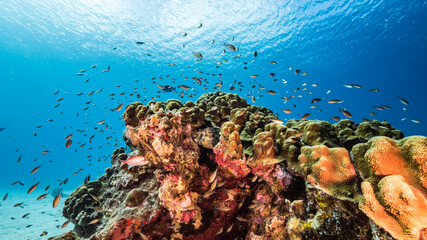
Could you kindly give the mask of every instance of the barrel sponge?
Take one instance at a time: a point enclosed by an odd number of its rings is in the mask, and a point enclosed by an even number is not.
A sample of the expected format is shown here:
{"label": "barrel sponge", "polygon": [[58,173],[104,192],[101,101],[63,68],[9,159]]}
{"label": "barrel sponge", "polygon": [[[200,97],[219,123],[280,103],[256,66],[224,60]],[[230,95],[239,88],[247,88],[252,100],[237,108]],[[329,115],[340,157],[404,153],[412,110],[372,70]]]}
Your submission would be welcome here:
{"label": "barrel sponge", "polygon": [[404,240],[427,239],[427,233],[426,229],[427,225],[427,201],[421,191],[407,183],[403,177],[399,175],[391,175],[385,177],[380,180],[377,186],[378,190],[374,190],[370,182],[364,181],[361,186],[363,195],[362,199],[359,203],[359,208],[378,225],[386,230],[395,238]]}
{"label": "barrel sponge", "polygon": [[357,166],[362,178],[375,184],[384,176],[391,175],[401,175],[408,183],[417,187],[421,187],[421,191],[427,192],[427,137],[413,136],[396,141],[387,137],[376,137],[372,138],[366,143],[355,145],[352,150]]}
{"label": "barrel sponge", "polygon": [[345,200],[355,201],[356,194],[356,185],[357,177],[355,169],[351,161],[348,151],[344,148],[329,148],[324,145],[317,145],[312,147],[308,146],[301,147],[301,154],[298,158],[301,168],[299,169],[306,177],[309,182],[313,185],[327,193],[340,199]]}

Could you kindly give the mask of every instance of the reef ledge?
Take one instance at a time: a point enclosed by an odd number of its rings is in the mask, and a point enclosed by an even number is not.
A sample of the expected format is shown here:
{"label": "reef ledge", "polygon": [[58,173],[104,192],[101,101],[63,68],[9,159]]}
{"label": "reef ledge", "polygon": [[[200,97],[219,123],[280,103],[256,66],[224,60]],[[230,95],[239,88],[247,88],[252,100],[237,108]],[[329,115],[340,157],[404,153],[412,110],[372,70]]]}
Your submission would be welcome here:
{"label": "reef ledge", "polygon": [[406,240],[427,239],[427,138],[422,136],[404,137],[402,132],[394,129],[388,122],[371,121],[357,124],[347,119],[334,124],[323,121],[291,119],[285,124],[277,123],[275,113],[264,107],[253,106],[237,95],[219,92],[203,94],[196,102],[189,101],[185,103],[172,99],[165,102],[150,102],[146,105],[136,102],[129,104],[123,116],[125,127],[123,137],[128,148],[121,147],[112,152],[111,165],[99,179],[80,186],[66,199],[62,215],[75,225],[74,230],[49,239],[89,239],[93,240],[148,239],[183,239],[187,240],[232,239],[402,239]]}

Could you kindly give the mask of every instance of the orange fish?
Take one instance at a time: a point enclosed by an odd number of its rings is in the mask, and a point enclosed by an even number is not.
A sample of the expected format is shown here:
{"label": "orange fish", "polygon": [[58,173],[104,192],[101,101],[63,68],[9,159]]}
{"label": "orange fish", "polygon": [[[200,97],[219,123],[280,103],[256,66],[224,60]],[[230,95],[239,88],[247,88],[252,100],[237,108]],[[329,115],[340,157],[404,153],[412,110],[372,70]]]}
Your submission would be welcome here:
{"label": "orange fish", "polygon": [[308,114],[304,114],[301,119],[302,120],[304,120],[308,118],[311,114],[312,113],[306,113]]}
{"label": "orange fish", "polygon": [[65,222],[61,225],[61,229],[66,227],[69,223],[71,221],[67,221]]}
{"label": "orange fish", "polygon": [[93,220],[88,223],[90,224],[94,224],[98,222],[100,220],[98,219],[93,219]]}
{"label": "orange fish", "polygon": [[68,139],[66,143],[66,148],[69,148],[70,147],[72,143],[72,139]]}
{"label": "orange fish", "polygon": [[34,174],[36,171],[37,173],[37,171],[40,167],[42,165],[40,165],[36,167],[31,171],[31,174]]}
{"label": "orange fish", "polygon": [[351,113],[347,111],[340,108],[339,110],[343,113],[343,115],[349,118],[353,117],[352,116]]}
{"label": "orange fish", "polygon": [[52,204],[53,208],[57,207],[58,203],[59,204],[61,197],[61,192],[58,193],[58,194],[54,199]]}
{"label": "orange fish", "polygon": [[119,105],[116,110],[119,111],[122,109],[123,105],[123,103]]}
{"label": "orange fish", "polygon": [[30,187],[28,191],[27,190],[27,194],[31,193],[36,189],[39,184],[39,182],[37,182],[37,183]]}
{"label": "orange fish", "polygon": [[48,194],[47,193],[40,195],[37,199],[37,200],[41,200],[45,198]]}

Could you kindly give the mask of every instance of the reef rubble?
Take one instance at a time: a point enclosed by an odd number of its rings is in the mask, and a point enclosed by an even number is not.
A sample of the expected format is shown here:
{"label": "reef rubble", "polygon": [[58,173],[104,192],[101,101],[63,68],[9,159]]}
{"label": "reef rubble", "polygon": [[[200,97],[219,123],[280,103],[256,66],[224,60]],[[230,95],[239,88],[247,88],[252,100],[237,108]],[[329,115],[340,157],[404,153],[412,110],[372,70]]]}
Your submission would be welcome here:
{"label": "reef rubble", "polygon": [[[125,127],[123,137],[128,148],[116,148],[111,157],[111,165],[99,179],[80,186],[66,199],[62,215],[75,225],[74,231],[51,239],[89,239],[93,240],[146,239],[183,239],[187,240],[234,239],[400,239],[408,240],[427,239],[427,138],[420,136],[404,137],[402,132],[394,129],[388,122],[371,121],[357,124],[347,119],[334,124],[322,121],[292,119],[283,125],[273,122],[277,117],[272,111],[264,107],[251,106],[239,95],[219,92],[203,94],[196,102],[189,101],[185,103],[173,99],[165,102],[133,103],[128,106],[123,116]],[[125,163],[129,156],[137,156],[140,162]]]}

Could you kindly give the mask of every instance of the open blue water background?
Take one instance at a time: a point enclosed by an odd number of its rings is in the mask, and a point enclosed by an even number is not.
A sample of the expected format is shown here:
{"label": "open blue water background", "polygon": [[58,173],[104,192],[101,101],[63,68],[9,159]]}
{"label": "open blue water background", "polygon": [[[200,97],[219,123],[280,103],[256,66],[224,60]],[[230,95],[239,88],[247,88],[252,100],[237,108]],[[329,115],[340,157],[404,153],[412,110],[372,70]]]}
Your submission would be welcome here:
{"label": "open blue water background", "polygon": [[[0,133],[1,179],[2,196],[8,189],[24,191],[39,180],[40,186],[31,197],[38,197],[47,185],[56,186],[68,176],[69,181],[63,188],[75,189],[89,173],[94,180],[110,165],[110,155],[117,146],[124,146],[122,135],[124,125],[120,118],[127,104],[137,100],[136,94],[141,94],[139,101],[146,103],[154,97],[159,101],[177,97],[182,88],[175,93],[158,92],[157,84],[176,86],[183,84],[192,87],[181,101],[196,101],[203,92],[212,92],[222,73],[223,91],[239,94],[252,104],[249,93],[257,97],[255,104],[265,106],[277,112],[282,120],[301,117],[304,113],[313,113],[309,118],[331,121],[330,116],[345,118],[337,109],[345,108],[353,114],[352,120],[359,124],[362,118],[385,120],[408,135],[427,135],[426,89],[427,43],[427,1],[221,1],[200,1],[60,0],[54,1],[0,0],[0,94],[1,108],[0,127],[7,128]],[[322,111],[310,108],[313,97],[323,99],[317,105]],[[239,48],[237,52],[231,52],[223,46],[223,41]],[[65,148],[65,137],[73,132],[71,148]],[[390,110],[379,111],[371,106],[390,105]],[[205,86],[197,84],[191,77],[206,77],[202,82]],[[343,99],[342,104],[327,104],[329,99]],[[345,88],[343,84],[360,84],[363,88]],[[192,52],[203,53],[203,60],[199,62]],[[408,100],[411,105],[405,106],[399,101],[398,96]],[[309,76],[295,75],[295,69],[300,69]],[[297,96],[286,103],[281,98],[292,95]],[[31,176],[29,171],[39,165],[41,169]],[[75,76],[81,70],[86,70],[86,76]],[[284,114],[281,109],[292,109],[292,114]],[[122,102],[124,106],[120,112],[114,110]],[[277,95],[269,95],[266,90],[275,90]],[[10,185],[19,179],[24,185]],[[64,98],[59,106],[54,108],[59,98]],[[50,150],[49,154],[41,155],[43,150]],[[373,88],[379,88],[379,92],[369,92]],[[253,51],[258,51],[258,57],[254,58]],[[103,73],[109,65],[112,70]],[[255,74],[260,76],[254,79],[249,77]],[[146,44],[137,45],[136,40]],[[371,111],[378,114],[370,117]],[[88,96],[91,91],[99,92]],[[59,94],[52,95],[59,88]],[[81,168],[85,169],[73,176]],[[234,82],[241,82],[242,87]],[[410,119],[420,120],[416,123]]]}

